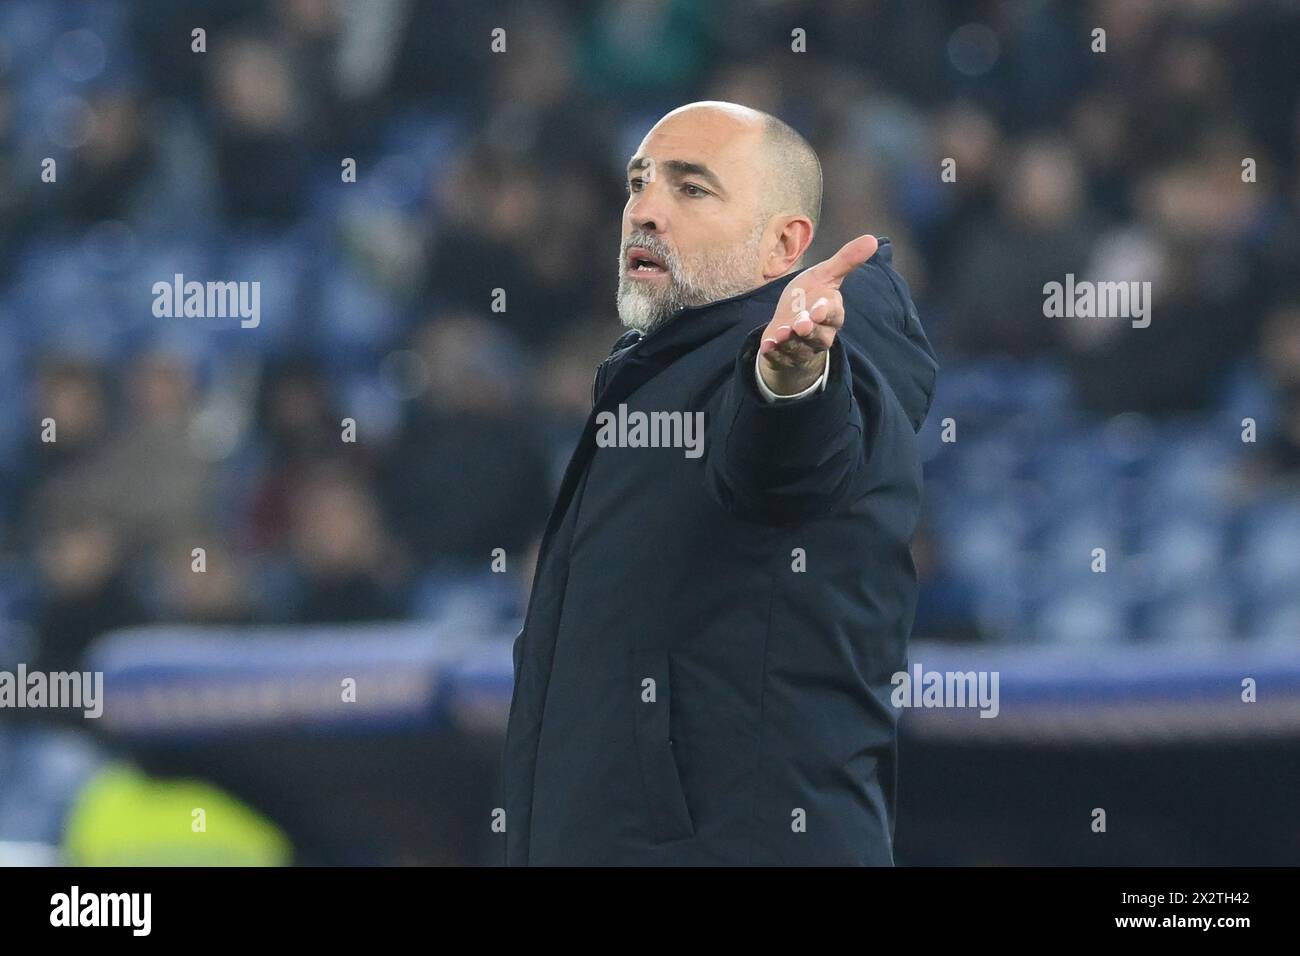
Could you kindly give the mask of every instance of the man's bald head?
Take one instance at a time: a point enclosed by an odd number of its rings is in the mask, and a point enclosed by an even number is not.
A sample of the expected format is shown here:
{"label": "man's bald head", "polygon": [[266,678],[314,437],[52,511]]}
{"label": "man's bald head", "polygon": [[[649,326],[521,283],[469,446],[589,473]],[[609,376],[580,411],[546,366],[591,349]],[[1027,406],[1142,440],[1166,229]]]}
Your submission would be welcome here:
{"label": "man's bald head", "polygon": [[764,130],[763,147],[769,158],[770,166],[770,177],[767,183],[768,208],[764,211],[770,216],[786,212],[794,212],[807,216],[811,221],[815,230],[819,224],[822,198],[822,171],[816,152],[802,135],[777,117],[764,113]]}
{"label": "man's bald head", "polygon": [[807,216],[816,229],[819,222],[822,198],[822,169],[816,152],[806,139],[792,127],[774,115],[739,104],[722,101],[699,101],[676,108],[664,116],[659,123],[681,114],[701,110],[713,111],[755,128],[759,134],[753,142],[765,175],[760,213],[765,218],[784,213],[794,213]]}

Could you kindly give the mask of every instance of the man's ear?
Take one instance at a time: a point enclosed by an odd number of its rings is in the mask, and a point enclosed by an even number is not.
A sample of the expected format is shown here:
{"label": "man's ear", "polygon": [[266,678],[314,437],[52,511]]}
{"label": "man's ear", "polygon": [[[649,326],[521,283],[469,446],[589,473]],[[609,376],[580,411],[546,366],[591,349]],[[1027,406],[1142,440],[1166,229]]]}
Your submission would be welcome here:
{"label": "man's ear", "polygon": [[813,236],[813,227],[809,218],[802,215],[787,215],[774,218],[773,225],[776,229],[775,240],[763,264],[763,279],[771,279],[784,275],[797,265],[812,242]]}

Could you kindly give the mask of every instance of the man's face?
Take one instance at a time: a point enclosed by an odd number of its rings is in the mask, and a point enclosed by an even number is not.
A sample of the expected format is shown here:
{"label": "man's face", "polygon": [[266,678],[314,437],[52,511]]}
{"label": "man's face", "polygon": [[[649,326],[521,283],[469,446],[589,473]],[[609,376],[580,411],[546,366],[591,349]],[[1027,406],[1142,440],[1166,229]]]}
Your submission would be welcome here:
{"label": "man's face", "polygon": [[762,171],[758,164],[761,128],[753,121],[713,108],[692,108],[667,115],[649,132],[629,164],[628,181],[629,196],[623,215],[617,302],[622,324],[649,333],[681,308],[701,305],[756,288],[764,281],[761,267],[766,223],[761,218]]}

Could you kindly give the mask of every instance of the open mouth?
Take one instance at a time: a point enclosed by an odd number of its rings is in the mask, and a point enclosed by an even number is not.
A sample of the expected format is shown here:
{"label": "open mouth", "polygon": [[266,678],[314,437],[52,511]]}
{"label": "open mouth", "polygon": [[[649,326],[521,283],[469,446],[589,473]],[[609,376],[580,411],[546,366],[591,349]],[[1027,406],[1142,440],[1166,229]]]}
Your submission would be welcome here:
{"label": "open mouth", "polygon": [[665,263],[660,258],[641,247],[634,246],[629,249],[626,256],[626,271],[629,275],[646,277],[656,275],[668,274]]}

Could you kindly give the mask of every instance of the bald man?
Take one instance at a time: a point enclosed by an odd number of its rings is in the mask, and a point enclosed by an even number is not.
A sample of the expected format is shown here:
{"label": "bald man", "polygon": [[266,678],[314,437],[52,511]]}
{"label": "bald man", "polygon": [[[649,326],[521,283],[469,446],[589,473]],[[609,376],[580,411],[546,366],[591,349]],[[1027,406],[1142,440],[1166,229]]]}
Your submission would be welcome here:
{"label": "bald man", "polygon": [[821,207],[821,165],[805,140],[777,118],[734,104],[702,101],[673,110],[654,125],[630,160],[619,258],[618,313],[628,329],[595,375],[592,412],[566,471],[543,538],[525,623],[514,644],[514,688],[503,761],[504,851],[509,865],[892,865],[897,711],[890,705],[891,676],[904,670],[917,588],[909,547],[920,503],[921,479],[915,436],[929,409],[937,367],[903,279],[892,269],[890,242],[864,234],[805,270]]}

